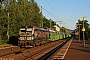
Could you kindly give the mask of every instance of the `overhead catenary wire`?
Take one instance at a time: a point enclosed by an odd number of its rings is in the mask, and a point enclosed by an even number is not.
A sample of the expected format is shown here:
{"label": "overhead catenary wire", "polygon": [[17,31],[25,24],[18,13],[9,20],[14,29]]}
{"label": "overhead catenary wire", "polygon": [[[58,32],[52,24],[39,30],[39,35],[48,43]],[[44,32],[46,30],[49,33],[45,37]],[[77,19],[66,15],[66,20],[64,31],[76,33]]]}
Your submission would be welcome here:
{"label": "overhead catenary wire", "polygon": [[[50,16],[53,17],[55,20],[53,20],[54,22],[59,22],[63,20],[57,18],[57,19],[55,15],[51,14],[48,10],[44,8],[43,5],[42,8],[44,11],[46,11]],[[54,11],[54,12],[57,16],[58,17],[57,13],[53,9],[50,4],[48,3],[48,1],[46,0],[51,9]],[[41,6],[40,4],[37,3],[39,6]],[[60,26],[61,26],[61,23],[60,23]],[[55,21],[56,20],[56,21]]]}
{"label": "overhead catenary wire", "polygon": [[[46,9],[42,6],[42,9],[45,11],[52,17],[56,20],[59,20],[57,18]],[[41,5],[37,3],[40,7]]]}
{"label": "overhead catenary wire", "polygon": [[58,14],[57,14],[48,1],[46,0],[46,1],[50,7],[53,12],[54,12],[56,17],[57,17],[58,20],[54,22],[59,22],[60,24],[60,28],[63,21],[60,19],[59,18]]}
{"label": "overhead catenary wire", "polygon": [[42,6],[43,10],[44,10],[50,15],[53,17],[57,20],[57,18],[44,8]]}
{"label": "overhead catenary wire", "polygon": [[[53,12],[55,13],[58,18],[59,18],[58,14],[57,14],[48,1],[46,0],[46,1],[50,7]],[[59,20],[61,20],[60,18]]]}
{"label": "overhead catenary wire", "polygon": [[[42,5],[42,9],[47,12],[50,16],[54,18],[56,20],[52,20],[55,22],[60,21],[62,21],[62,19],[60,19],[57,13],[56,13],[48,2],[47,0],[46,0],[48,4],[55,14],[54,15],[52,14],[46,9],[45,9]],[[37,3],[38,6],[41,6],[41,5]],[[57,15],[58,18],[56,18]],[[56,15],[56,16],[55,17],[55,15]],[[63,22],[64,22],[64,21],[63,20]]]}

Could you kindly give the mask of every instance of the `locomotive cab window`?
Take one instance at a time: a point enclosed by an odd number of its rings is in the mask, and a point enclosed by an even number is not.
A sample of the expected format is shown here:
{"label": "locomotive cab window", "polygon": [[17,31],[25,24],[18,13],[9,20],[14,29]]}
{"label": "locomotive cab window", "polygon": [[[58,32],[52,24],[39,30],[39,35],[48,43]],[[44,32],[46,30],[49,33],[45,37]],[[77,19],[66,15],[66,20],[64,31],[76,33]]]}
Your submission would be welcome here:
{"label": "locomotive cab window", "polygon": [[21,32],[26,32],[26,30],[21,30]]}

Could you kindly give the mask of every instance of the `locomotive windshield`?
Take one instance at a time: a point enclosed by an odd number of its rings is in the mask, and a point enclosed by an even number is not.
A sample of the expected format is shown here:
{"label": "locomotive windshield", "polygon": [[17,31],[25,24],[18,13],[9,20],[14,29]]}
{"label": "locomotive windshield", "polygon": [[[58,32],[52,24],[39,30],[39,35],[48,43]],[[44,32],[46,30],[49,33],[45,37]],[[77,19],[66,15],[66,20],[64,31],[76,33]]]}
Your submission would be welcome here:
{"label": "locomotive windshield", "polygon": [[21,32],[26,32],[26,30],[21,30]]}
{"label": "locomotive windshield", "polygon": [[31,26],[27,27],[26,31],[30,32],[31,31],[33,30],[33,27],[29,27]]}

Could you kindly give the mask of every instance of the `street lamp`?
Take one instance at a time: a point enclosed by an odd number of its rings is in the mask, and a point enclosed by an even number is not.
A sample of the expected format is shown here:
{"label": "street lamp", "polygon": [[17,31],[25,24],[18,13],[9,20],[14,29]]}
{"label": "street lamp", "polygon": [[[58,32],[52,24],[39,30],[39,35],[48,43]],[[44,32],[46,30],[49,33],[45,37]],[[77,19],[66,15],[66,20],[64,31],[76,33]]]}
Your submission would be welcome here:
{"label": "street lamp", "polygon": [[83,18],[82,22],[83,20],[83,29],[82,27],[83,35],[83,42],[85,48],[85,38],[84,33],[85,29],[84,25],[84,18],[87,18],[87,16],[80,16],[80,18]]}

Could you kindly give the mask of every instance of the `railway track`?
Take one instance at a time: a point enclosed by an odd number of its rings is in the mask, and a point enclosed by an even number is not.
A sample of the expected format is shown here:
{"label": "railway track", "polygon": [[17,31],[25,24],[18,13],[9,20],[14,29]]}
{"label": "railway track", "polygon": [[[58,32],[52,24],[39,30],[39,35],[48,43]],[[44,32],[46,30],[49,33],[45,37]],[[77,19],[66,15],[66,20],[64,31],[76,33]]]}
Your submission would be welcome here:
{"label": "railway track", "polygon": [[12,54],[15,54],[20,52],[26,49],[24,48],[21,49],[20,47],[16,46],[12,46],[10,47],[6,47],[0,48],[0,57]]}
{"label": "railway track", "polygon": [[72,41],[72,39],[70,40],[63,46],[59,49],[52,55],[46,60],[64,60],[66,54],[70,45]]}
{"label": "railway track", "polygon": [[41,56],[43,56],[49,52],[57,47],[57,46],[62,45],[66,43],[66,40],[60,40],[53,42],[45,44],[46,45],[42,45],[35,47],[26,49],[22,49],[18,50],[18,48],[15,48],[11,50],[14,52],[6,55],[1,55],[0,58],[2,57],[3,58],[13,58],[15,60],[35,60],[40,59]]}
{"label": "railway track", "polygon": [[40,57],[53,49],[57,46],[61,44],[63,44],[61,43],[65,41],[59,41],[51,44],[48,45],[50,46],[47,45],[44,47],[36,51],[35,51],[27,57],[26,56],[25,60],[33,59],[31,60],[36,60]]}
{"label": "railway track", "polygon": [[72,40],[68,40],[66,41],[52,50],[38,59],[39,60],[63,60],[70,45]]}

